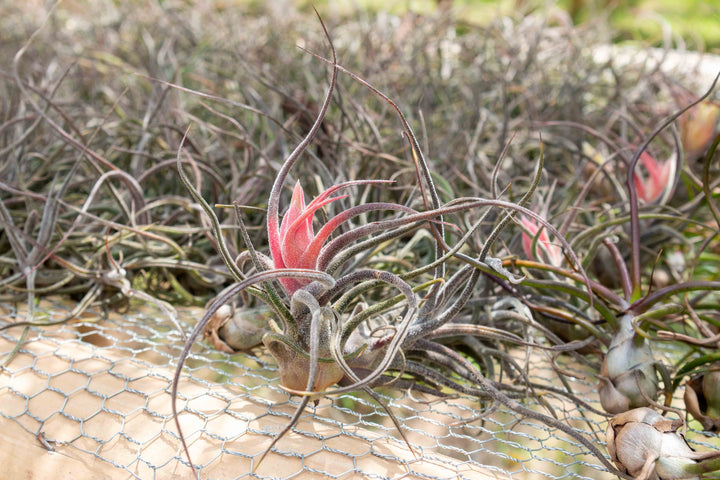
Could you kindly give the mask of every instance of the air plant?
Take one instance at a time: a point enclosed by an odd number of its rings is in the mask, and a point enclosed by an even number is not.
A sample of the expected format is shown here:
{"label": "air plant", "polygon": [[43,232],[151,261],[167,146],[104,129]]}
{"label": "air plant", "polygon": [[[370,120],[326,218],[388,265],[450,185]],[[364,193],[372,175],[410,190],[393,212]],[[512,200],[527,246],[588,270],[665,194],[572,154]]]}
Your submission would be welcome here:
{"label": "air plant", "polygon": [[650,342],[635,332],[633,324],[635,318],[630,314],[625,314],[618,320],[619,326],[604,357],[599,377],[601,384],[599,391],[599,398],[602,406],[607,412],[615,414],[624,412],[630,409],[649,405],[657,399],[658,393],[658,383],[655,360],[653,356]]}
{"label": "air plant", "polygon": [[682,143],[686,154],[689,158],[702,157],[713,140],[720,116],[720,106],[709,101],[702,101],[679,118],[680,124]]}
{"label": "air plant", "polygon": [[[277,316],[273,323],[275,330],[264,335],[263,341],[278,362],[281,372],[281,382],[287,389],[320,392],[339,381],[350,370],[345,361],[346,354],[341,343],[342,319],[327,304],[333,288],[368,280],[380,281],[398,289],[406,301],[406,311],[400,325],[394,325],[377,343],[385,352],[374,371],[362,380],[364,385],[370,384],[382,374],[394,357],[417,310],[417,298],[409,285],[392,273],[370,270],[360,270],[336,280],[317,265],[324,253],[322,247],[333,249],[347,240],[342,236],[325,245],[332,231],[352,217],[369,211],[386,209],[410,211],[401,205],[383,204],[364,204],[350,209],[332,219],[315,235],[312,230],[313,215],[319,208],[341,198],[330,195],[342,188],[363,183],[382,183],[377,181],[350,182],[332,187],[305,206],[303,189],[299,184],[295,187],[291,206],[280,225],[278,220],[280,191],[289,171],[317,132],[329,106],[338,71],[334,67],[329,90],[316,121],[306,136],[284,163],[275,180],[268,204],[268,232],[273,259],[256,252],[243,229],[250,256],[257,272],[248,276],[241,272],[229,256],[221,235],[217,236],[219,247],[226,264],[238,282],[216,298],[190,336],[180,360],[173,386],[173,399],[176,394],[180,371],[191,345],[215,314],[236,295],[246,289],[263,299]],[[219,225],[213,212],[187,179],[178,160],[181,177],[195,199],[200,203],[211,218],[218,234]],[[384,229],[382,225],[370,225],[358,237],[363,237]],[[273,280],[279,280],[284,288],[284,296],[269,283]],[[288,429],[303,410],[310,396],[303,396],[303,401]],[[349,358],[364,355],[363,349],[348,354]],[[262,284],[262,290],[254,287]]]}
{"label": "air plant", "polygon": [[[50,250],[50,244],[59,213],[60,199],[66,190],[72,175],[68,175],[62,183],[58,190],[54,191],[55,178],[53,182],[40,221],[37,238],[28,238],[38,219],[36,213],[33,221],[28,221],[23,231],[14,224],[13,219],[1,198],[0,201],[0,225],[2,225],[15,256],[17,264],[17,271],[12,277],[4,279],[3,283],[10,283],[24,280],[26,286],[28,311],[26,321],[22,323],[24,327],[18,343],[18,348],[25,340],[29,327],[34,321],[36,278],[38,268],[46,259],[46,252]],[[17,347],[5,360],[4,363],[11,361],[17,351]]]}
{"label": "air plant", "polygon": [[268,331],[268,326],[272,313],[267,307],[252,308],[248,307],[237,308],[230,303],[219,307],[208,322],[204,335],[217,350],[227,353],[232,353],[248,350],[262,343],[262,338]]}
{"label": "air plant", "polygon": [[681,431],[684,430],[684,422],[680,420],[671,420],[646,407],[634,409],[618,414],[609,421],[606,433],[606,441],[609,454],[618,467],[636,480],[701,479],[703,474],[720,470],[720,451],[698,452],[690,447]]}
{"label": "air plant", "polygon": [[647,176],[641,173],[636,171],[633,178],[634,184],[638,198],[647,204],[654,203],[664,199],[669,193],[672,186],[671,180],[674,175],[675,167],[677,163],[675,159],[668,159],[662,162],[658,162],[655,158],[646,151],[643,151],[638,159],[646,170]]}
{"label": "air plant", "polygon": [[694,418],[702,424],[704,430],[714,432],[720,431],[720,369],[715,369],[694,376],[685,383],[684,401],[687,411]]}
{"label": "air plant", "polygon": [[[271,258],[255,249],[237,209],[241,231],[247,250],[234,260],[228,253],[214,212],[186,176],[180,163],[182,143],[178,151],[178,168],[184,185],[210,218],[221,255],[236,281],[214,300],[191,333],[179,359],[172,390],[174,418],[187,456],[194,469],[182,432],[175,402],[181,371],[192,344],[214,318],[224,320],[233,315],[226,305],[239,293],[246,291],[266,303],[272,317],[262,341],[278,363],[281,385],[287,392],[303,397],[294,416],[256,462],[255,469],[280,438],[292,428],[310,399],[362,389],[388,410],[372,387],[385,384],[443,395],[447,388],[499,403],[520,414],[545,423],[577,439],[612,471],[616,471],[592,442],[564,423],[528,408],[501,391],[496,383],[488,380],[473,362],[453,348],[455,339],[469,337],[553,349],[530,342],[511,332],[462,320],[461,314],[482,277],[515,284],[524,280],[509,271],[488,251],[504,227],[511,223],[513,212],[523,215],[556,239],[577,271],[578,279],[589,288],[589,281],[575,253],[559,232],[536,212],[524,207],[540,180],[541,161],[531,188],[518,203],[473,197],[459,198],[442,206],[426,161],[412,130],[396,104],[369,83],[338,64],[329,34],[324,30],[333,54],[331,61],[320,57],[332,67],[331,84],[312,128],[284,162],[276,175],[268,200],[267,227]],[[306,204],[302,186],[297,182],[289,206],[281,222],[279,218],[280,194],[289,172],[318,131],[329,106],[338,71],[348,74],[390,105],[397,114],[410,145],[425,210],[420,212],[403,205],[382,202],[358,204],[332,217],[315,232],[313,218],[318,210],[344,197],[333,196],[338,190],[364,184],[378,185],[386,180],[359,180],[333,185]],[[420,228],[427,229],[434,241],[433,259],[429,264],[398,274],[349,262]],[[475,256],[469,242],[483,221],[484,216],[463,233],[446,219],[452,215],[495,206],[506,212]],[[395,216],[349,228],[348,220],[364,212],[395,211]],[[245,272],[238,266],[250,259],[254,271]],[[393,413],[387,412],[404,439],[404,433]],[[451,234],[459,235],[454,245],[445,243]],[[332,239],[330,233],[343,226],[347,229]],[[508,317],[508,312],[498,309],[491,313]],[[514,388],[513,396],[522,396],[524,391]],[[382,296],[373,295],[380,288]]]}

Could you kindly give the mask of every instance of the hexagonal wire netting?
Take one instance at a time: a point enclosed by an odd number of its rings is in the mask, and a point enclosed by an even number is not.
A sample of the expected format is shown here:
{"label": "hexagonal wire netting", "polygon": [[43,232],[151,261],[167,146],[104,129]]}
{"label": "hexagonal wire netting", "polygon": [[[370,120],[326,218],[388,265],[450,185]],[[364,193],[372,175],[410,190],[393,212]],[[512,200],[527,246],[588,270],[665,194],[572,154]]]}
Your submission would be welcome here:
{"label": "hexagonal wire netting", "polygon": [[[612,478],[594,457],[566,435],[501,408],[480,418],[480,403],[470,397],[435,398],[414,393],[380,389],[380,393],[399,419],[415,453],[410,451],[382,409],[364,394],[340,395],[311,404],[291,432],[280,440],[259,467],[256,460],[291,417],[299,400],[280,389],[277,368],[262,348],[251,354],[225,355],[201,343],[193,349],[180,386],[178,401],[180,420],[202,479],[256,478],[549,478]],[[60,467],[73,473],[73,478],[193,478],[172,417],[170,396],[172,376],[183,342],[182,336],[159,311],[135,302],[131,311],[122,313],[90,309],[71,322],[29,330],[23,343],[16,347],[24,328],[5,329],[0,338],[0,354],[4,360],[17,348],[14,357],[2,366],[0,378],[0,462],[8,472],[31,472],[39,478],[56,478]],[[558,417],[583,432],[604,450],[605,419],[549,392],[542,396],[543,406],[530,399],[527,404],[547,412],[549,405]],[[533,365],[532,378],[546,383],[558,378],[541,353],[520,351],[518,359]],[[575,374],[567,384],[579,396],[595,404],[593,377],[569,365],[562,366]],[[35,318],[49,322],[61,320],[72,310],[66,301],[42,300]],[[24,310],[4,303],[0,309],[2,324],[26,319]],[[189,309],[182,311],[181,320],[187,329],[201,311]],[[719,444],[717,437],[699,437],[704,448]]]}

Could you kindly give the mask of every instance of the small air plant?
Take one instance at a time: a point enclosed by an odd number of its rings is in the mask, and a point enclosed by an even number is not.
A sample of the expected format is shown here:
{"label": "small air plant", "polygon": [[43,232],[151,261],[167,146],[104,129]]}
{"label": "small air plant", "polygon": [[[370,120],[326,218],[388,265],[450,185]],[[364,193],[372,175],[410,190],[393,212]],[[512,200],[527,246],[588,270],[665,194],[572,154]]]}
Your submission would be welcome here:
{"label": "small air plant", "polygon": [[694,376],[685,383],[684,401],[687,411],[694,418],[702,424],[704,430],[714,432],[720,431],[720,367],[716,367],[717,369],[711,370]]}
{"label": "small air plant", "polygon": [[614,414],[621,413],[633,408],[647,406],[657,399],[658,393],[658,383],[655,364],[650,342],[635,332],[633,324],[634,317],[630,314],[625,314],[618,321],[619,327],[613,338],[603,361],[599,377],[601,381],[599,396],[602,407],[608,412]]}
{"label": "small air plant", "polygon": [[680,125],[682,142],[686,155],[690,158],[702,157],[711,143],[715,134],[720,117],[720,105],[707,101],[703,101],[680,117]]}
{"label": "small air plant", "polygon": [[670,195],[676,170],[677,161],[673,158],[660,162],[646,151],[642,151],[639,160],[645,170],[647,175],[635,171],[633,179],[638,198],[648,205],[657,202],[664,203]]}
{"label": "small air plant", "polygon": [[272,317],[272,311],[265,307],[251,308],[247,307],[237,308],[231,304],[226,304],[219,307],[208,322],[204,335],[211,342],[215,349],[230,354],[251,349],[261,343],[263,337],[268,331],[268,324]]}
{"label": "small air plant", "polygon": [[720,470],[720,451],[698,452],[691,448],[683,436],[684,424],[682,420],[671,420],[646,407],[641,407],[618,414],[609,421],[606,433],[607,449],[612,459],[623,472],[629,474],[636,480],[701,479],[703,474]]}
{"label": "small air plant", "polygon": [[[522,234],[522,247],[525,254],[529,259],[540,260],[538,259],[545,258],[549,264],[556,267],[560,267],[564,261],[564,255],[561,247],[556,243],[552,242],[547,232],[539,222],[525,217],[521,217],[520,222],[524,230]],[[547,218],[549,202],[546,201],[534,209]],[[553,188],[547,197],[552,197]]]}
{"label": "small air plant", "polygon": [[[29,233],[34,230],[38,222],[38,216],[36,211],[32,211],[23,229],[16,226],[14,221],[4,202],[0,198],[0,221],[17,263],[17,272],[5,280],[7,283],[24,281],[26,289],[28,310],[26,316],[26,321],[8,325],[3,325],[2,329],[12,326],[24,326],[23,331],[18,342],[18,348],[24,341],[29,331],[29,327],[34,321],[34,311],[36,303],[36,280],[38,268],[48,257],[46,252],[50,250],[50,244],[59,214],[60,200],[66,190],[75,169],[74,166],[71,174],[66,176],[59,189],[54,192],[54,187],[57,177],[54,178],[39,222],[37,238],[30,237]],[[9,363],[19,349],[15,349],[7,358],[3,359],[3,364]]]}
{"label": "small air plant", "polygon": [[[461,198],[442,205],[415,135],[396,104],[372,85],[338,64],[329,34],[324,30],[333,54],[331,61],[320,57],[332,67],[331,84],[312,128],[284,162],[276,176],[268,199],[267,220],[270,257],[255,249],[236,208],[246,251],[234,260],[225,247],[217,217],[183,172],[178,149],[178,168],[185,186],[210,218],[221,255],[236,282],[216,297],[191,333],[179,359],[172,390],[174,418],[190,465],[194,469],[182,432],[175,402],[182,367],[192,345],[211,322],[237,318],[228,305],[240,292],[247,292],[263,301],[268,307],[268,332],[261,338],[279,366],[281,386],[288,392],[303,397],[294,416],[255,463],[255,469],[279,439],[293,427],[311,398],[363,389],[384,408],[404,439],[400,424],[372,388],[378,385],[390,385],[443,395],[449,389],[497,402],[520,414],[554,427],[577,439],[611,471],[618,472],[591,441],[564,423],[528,408],[503,393],[494,382],[489,381],[469,359],[452,347],[454,339],[471,337],[492,339],[521,345],[536,346],[511,332],[463,321],[460,315],[480,280],[485,275],[503,282],[517,283],[523,280],[504,268],[500,260],[489,256],[489,248],[505,226],[511,223],[511,213],[506,213],[476,257],[470,254],[469,239],[484,221],[484,215],[450,247],[445,240],[458,227],[446,230],[448,216],[484,208],[498,208],[523,215],[556,239],[578,272],[578,279],[589,287],[589,281],[576,255],[559,232],[538,214],[524,207],[540,180],[541,162],[532,186],[519,203],[483,198]],[[319,130],[330,102],[338,71],[347,74],[387,102],[400,118],[417,172],[424,211],[416,211],[404,205],[380,202],[355,205],[336,215],[315,231],[313,214],[343,197],[334,196],[339,190],[355,186],[384,184],[386,180],[356,180],[332,186],[306,204],[302,185],[296,183],[288,209],[280,222],[280,195],[289,172]],[[427,229],[434,241],[434,257],[430,263],[400,274],[366,267],[351,261],[420,228]],[[361,213],[392,210],[394,216],[350,228],[347,221]],[[250,260],[254,271],[244,272],[239,266]],[[345,231],[331,239],[330,234],[343,225]]]}

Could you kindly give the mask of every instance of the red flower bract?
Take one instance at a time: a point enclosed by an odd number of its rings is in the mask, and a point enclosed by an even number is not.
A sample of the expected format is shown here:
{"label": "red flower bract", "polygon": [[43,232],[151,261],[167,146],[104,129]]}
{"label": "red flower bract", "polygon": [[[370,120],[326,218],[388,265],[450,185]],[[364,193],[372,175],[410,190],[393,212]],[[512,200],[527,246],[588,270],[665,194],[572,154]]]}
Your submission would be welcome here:
{"label": "red flower bract", "polygon": [[[281,223],[279,232],[269,232],[270,247],[275,268],[296,268],[315,269],[317,259],[320,249],[334,228],[346,218],[333,217],[320,231],[316,237],[312,226],[314,214],[318,209],[334,201],[346,196],[327,198],[344,185],[338,185],[327,190],[314,199],[306,207],[303,188],[298,181],[294,188],[290,205]],[[295,279],[282,279],[281,283],[290,294],[308,283],[304,281]],[[340,218],[340,221],[332,221]]]}
{"label": "red flower bract", "polygon": [[[317,196],[309,204],[305,205],[304,192],[299,182],[295,185],[290,205],[279,226],[276,219],[268,218],[268,234],[271,253],[275,268],[299,268],[313,270],[318,270],[318,259],[322,250],[333,231],[352,217],[370,211],[385,210],[414,211],[401,205],[386,203],[368,203],[355,206],[345,210],[328,220],[316,234],[313,228],[313,219],[316,211],[328,204],[346,197],[348,195],[331,196],[340,189],[355,185],[385,183],[392,183],[385,180],[356,180],[342,183],[332,186]],[[292,278],[284,278],[280,280],[284,288],[290,295],[311,282]]]}
{"label": "red flower bract", "polygon": [[643,152],[640,157],[640,161],[646,169],[648,176],[646,177],[636,171],[633,178],[638,197],[646,203],[653,203],[659,200],[663,195],[668,186],[668,182],[670,181],[674,166],[671,160],[663,162],[659,162],[647,152]]}
{"label": "red flower bract", "polygon": [[[533,238],[523,231],[522,236],[522,246],[524,251],[528,258],[533,259],[539,257],[538,247],[545,252],[551,265],[556,266],[560,266],[563,261],[564,257],[561,247],[551,242],[546,229],[540,230],[540,225],[535,221],[523,217],[520,221],[531,234],[538,237],[536,245],[536,249],[533,250]],[[539,236],[537,231],[540,231]]]}

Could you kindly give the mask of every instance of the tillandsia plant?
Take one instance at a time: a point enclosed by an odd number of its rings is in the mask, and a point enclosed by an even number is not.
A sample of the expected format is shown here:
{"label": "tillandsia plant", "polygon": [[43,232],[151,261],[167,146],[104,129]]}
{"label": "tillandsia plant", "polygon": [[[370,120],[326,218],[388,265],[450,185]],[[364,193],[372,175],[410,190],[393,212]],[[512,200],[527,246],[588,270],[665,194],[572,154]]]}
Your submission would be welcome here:
{"label": "tillandsia plant", "polygon": [[704,430],[714,432],[720,431],[720,365],[715,365],[710,367],[709,371],[694,376],[685,382],[684,401],[686,409],[691,416],[701,423]]}
{"label": "tillandsia plant", "polygon": [[690,447],[683,434],[685,422],[681,419],[671,420],[646,407],[640,407],[618,414],[610,420],[606,433],[606,439],[610,456],[620,469],[637,480],[702,479],[704,474],[720,470],[720,451],[699,452]]}
{"label": "tillandsia plant", "polygon": [[720,119],[720,105],[706,100],[698,104],[680,117],[680,127],[682,142],[686,155],[690,158],[703,157],[707,149],[712,142]]}
{"label": "tillandsia plant", "polygon": [[[687,111],[704,101],[714,90],[717,79],[705,94],[672,115],[652,132],[629,159],[623,151],[616,150],[613,155],[625,162],[625,182],[609,182],[617,191],[618,207],[611,211],[612,218],[608,221],[591,216],[594,223],[582,228],[578,221],[595,184],[606,175],[621,172],[620,168],[610,169],[606,160],[596,158],[596,150],[586,149],[584,153],[591,151],[592,176],[574,200],[570,212],[559,229],[561,233],[578,231],[571,243],[575,249],[587,248],[586,262],[602,259],[592,268],[598,277],[591,279],[591,289],[596,294],[592,310],[603,319],[599,322],[586,314],[584,292],[562,288],[563,295],[577,311],[534,304],[533,309],[543,315],[577,325],[608,346],[598,374],[600,384],[599,395],[602,406],[609,413],[620,413],[632,408],[656,404],[661,390],[658,375],[662,375],[665,400],[668,405],[678,382],[673,382],[668,369],[653,354],[652,343],[670,338],[684,314],[691,316],[694,299],[684,306],[682,298],[693,294],[699,299],[719,289],[720,285],[716,280],[694,279],[691,268],[682,273],[685,278],[675,277],[675,283],[655,284],[655,272],[652,261],[646,269],[641,259],[659,255],[647,240],[649,232],[672,232],[666,223],[687,221],[687,218],[660,213],[671,198],[683,167],[682,143],[674,135],[675,153],[661,161],[647,151],[650,143]],[[512,262],[529,275],[519,288],[519,292],[530,290],[545,292],[566,283],[562,279],[575,279],[575,273],[547,262],[519,260]],[[575,126],[609,146],[615,145],[609,136],[585,126],[548,122],[548,126]],[[696,209],[702,199],[714,210],[709,189],[710,182],[706,174],[702,183],[704,190],[691,207]],[[532,253],[527,234],[539,231],[526,224],[528,232],[522,241],[527,254]],[[539,232],[534,241],[548,251],[547,240]],[[618,238],[625,242],[626,248],[617,246]],[[705,228],[713,237],[712,228]],[[609,329],[601,327],[605,321]],[[604,274],[613,269],[612,275]]]}
{"label": "tillandsia plant", "polygon": [[656,373],[656,365],[650,343],[646,339],[635,332],[633,324],[635,317],[631,314],[623,314],[618,320],[618,328],[603,359],[599,377],[601,385],[599,391],[599,396],[602,407],[609,413],[620,413],[636,407],[649,405],[658,399],[658,381]]}
{"label": "tillandsia plant", "polygon": [[[182,143],[178,151],[178,168],[184,184],[209,217],[220,253],[236,282],[214,298],[193,330],[178,361],[172,388],[174,418],[188,459],[194,469],[182,431],[175,403],[182,367],[193,343],[211,323],[237,316],[240,327],[266,319],[268,329],[261,339],[278,364],[282,388],[303,398],[291,420],[254,464],[255,469],[279,439],[293,427],[311,398],[363,389],[384,408],[404,439],[404,433],[398,421],[372,388],[381,385],[415,389],[441,396],[452,390],[505,406],[519,414],[554,427],[578,440],[612,472],[619,473],[589,439],[561,421],[522,405],[516,398],[524,398],[532,383],[516,368],[525,385],[507,385],[488,379],[480,369],[494,354],[510,365],[514,360],[481,342],[488,341],[556,350],[555,345],[540,345],[513,332],[473,321],[467,307],[481,281],[490,280],[505,288],[524,280],[503,267],[501,260],[490,255],[490,249],[505,227],[512,224],[513,214],[523,215],[559,243],[579,282],[590,288],[590,282],[573,250],[560,233],[539,214],[525,207],[541,179],[542,156],[530,188],[518,202],[463,196],[442,205],[429,167],[413,132],[397,105],[379,90],[338,64],[329,34],[322,25],[332,51],[332,59],[320,58],[332,67],[330,85],[312,128],[278,169],[267,203],[267,228],[270,256],[255,248],[236,205],[237,218],[246,248],[236,259],[228,253],[216,215],[186,175],[181,165]],[[401,122],[418,179],[422,209],[390,202],[359,203],[331,217],[316,230],[315,213],[350,195],[336,196],[337,192],[361,185],[380,187],[386,180],[354,180],[333,185],[306,204],[303,186],[296,182],[289,205],[280,221],[280,197],[290,171],[319,130],[330,103],[339,71],[350,76],[391,106]],[[369,267],[374,254],[422,230],[432,242],[429,263],[402,271]],[[496,302],[488,312],[493,321],[521,321],[543,330],[510,298]],[[267,312],[253,318],[234,315],[228,304],[243,291],[255,296],[267,305]],[[502,212],[485,242],[477,248],[471,242],[493,207]],[[465,232],[449,220],[453,215],[470,213],[488,208]],[[396,212],[391,217],[357,225],[349,221],[362,214],[382,211]],[[213,343],[228,345],[216,329],[212,332]],[[557,348],[568,352],[579,347],[558,344]]]}

